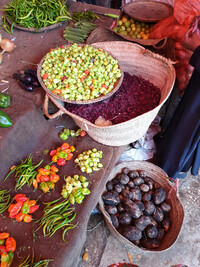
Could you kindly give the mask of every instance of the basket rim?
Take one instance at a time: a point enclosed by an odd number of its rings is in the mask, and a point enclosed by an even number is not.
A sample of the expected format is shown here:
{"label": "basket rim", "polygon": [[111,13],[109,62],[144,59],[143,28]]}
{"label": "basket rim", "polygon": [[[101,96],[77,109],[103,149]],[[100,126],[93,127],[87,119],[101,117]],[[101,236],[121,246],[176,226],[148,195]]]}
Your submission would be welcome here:
{"label": "basket rim", "polygon": [[[91,100],[84,101],[80,101],[67,99],[63,97],[57,95],[51,92],[45,85],[40,74],[41,68],[47,54],[47,52],[40,61],[37,67],[37,77],[40,83],[42,88],[52,97],[59,100],[67,103],[84,105],[85,104],[90,104],[99,102],[108,98],[111,96],[119,89],[124,77],[124,73],[122,69],[121,65],[118,59],[105,49],[102,49],[102,50],[110,55],[116,60],[118,61],[118,65],[121,72],[121,77],[115,82],[114,87],[110,92],[105,95],[99,97]],[[95,48],[97,48],[90,44],[76,44],[79,46],[83,47],[87,45],[87,46],[91,46]],[[62,46],[69,47],[73,45],[73,44],[66,45],[66,44]],[[57,46],[55,49],[58,48]],[[99,46],[98,48],[100,48]]]}

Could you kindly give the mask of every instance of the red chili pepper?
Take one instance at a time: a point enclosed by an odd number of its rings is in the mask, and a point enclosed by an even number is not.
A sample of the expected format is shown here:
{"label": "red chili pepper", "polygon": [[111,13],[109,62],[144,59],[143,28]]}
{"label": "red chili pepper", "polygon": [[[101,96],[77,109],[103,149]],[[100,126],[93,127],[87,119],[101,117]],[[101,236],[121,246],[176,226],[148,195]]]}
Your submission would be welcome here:
{"label": "red chili pepper", "polygon": [[86,133],[83,129],[80,133],[80,136],[83,137],[87,134]]}
{"label": "red chili pepper", "polygon": [[14,205],[10,211],[9,216],[10,218],[14,218],[21,209],[23,205],[23,202],[21,201],[19,201],[15,204]]}
{"label": "red chili pepper", "polygon": [[61,79],[61,81],[63,81],[68,78],[65,76],[64,75]]}
{"label": "red chili pepper", "polygon": [[58,165],[63,166],[67,163],[66,162],[64,159],[60,158],[59,158],[57,162]]}
{"label": "red chili pepper", "polygon": [[62,49],[64,49],[66,47],[62,45],[62,46],[59,47]]}
{"label": "red chili pepper", "polygon": [[9,237],[9,233],[5,232],[1,233],[0,234],[0,239],[7,239]]}
{"label": "red chili pepper", "polygon": [[[48,175],[44,175],[40,178],[40,182],[45,182],[49,181],[49,176]],[[49,173],[50,173],[50,172],[49,171]]]}
{"label": "red chili pepper", "polygon": [[93,90],[93,86],[89,85],[89,89],[92,90]]}
{"label": "red chili pepper", "polygon": [[80,80],[80,82],[83,82],[85,78],[86,77],[81,77]]}
{"label": "red chili pepper", "polygon": [[27,198],[25,194],[16,194],[14,198],[17,202],[20,201],[24,202],[28,199]]}
{"label": "red chili pepper", "polygon": [[19,212],[15,217],[16,221],[20,222],[21,221],[22,221],[25,215],[26,214],[24,214],[21,212]]}
{"label": "red chili pepper", "polygon": [[4,246],[0,246],[0,255],[3,255],[1,254],[7,253],[6,247]]}
{"label": "red chili pepper", "polygon": [[103,84],[100,86],[106,88],[108,87],[104,84]]}
{"label": "red chili pepper", "polygon": [[47,79],[49,75],[50,74],[46,73],[42,76],[43,79]]}
{"label": "red chili pepper", "polygon": [[16,249],[16,242],[14,238],[12,237],[10,237],[6,239],[6,248],[7,252],[12,251],[13,253]]}
{"label": "red chili pepper", "polygon": [[40,208],[39,207],[38,205],[33,205],[35,206],[31,206],[29,210],[29,213],[33,213]]}
{"label": "red chili pepper", "polygon": [[87,75],[89,75],[89,70],[87,69],[83,72]]}

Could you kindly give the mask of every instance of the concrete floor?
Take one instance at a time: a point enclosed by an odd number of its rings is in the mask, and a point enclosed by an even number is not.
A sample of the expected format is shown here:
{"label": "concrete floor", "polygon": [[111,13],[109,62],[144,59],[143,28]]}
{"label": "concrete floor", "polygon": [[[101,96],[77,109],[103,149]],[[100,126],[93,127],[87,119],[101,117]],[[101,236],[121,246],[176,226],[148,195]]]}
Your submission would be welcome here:
{"label": "concrete floor", "polygon": [[87,240],[83,249],[83,255],[86,250],[88,257],[86,261],[81,260],[80,265],[82,267],[106,267],[113,263],[124,262],[130,263],[130,261],[140,267],[171,267],[177,264],[184,264],[190,267],[200,267],[200,236],[199,232],[200,218],[200,175],[194,177],[189,173],[185,179],[179,181],[179,185],[178,196],[183,206],[185,215],[181,231],[175,243],[167,250],[163,252],[148,252],[140,250],[138,254],[138,249],[134,250],[134,248],[125,245],[114,237],[112,233],[108,229],[104,220],[101,214],[97,214],[91,215],[88,226]]}

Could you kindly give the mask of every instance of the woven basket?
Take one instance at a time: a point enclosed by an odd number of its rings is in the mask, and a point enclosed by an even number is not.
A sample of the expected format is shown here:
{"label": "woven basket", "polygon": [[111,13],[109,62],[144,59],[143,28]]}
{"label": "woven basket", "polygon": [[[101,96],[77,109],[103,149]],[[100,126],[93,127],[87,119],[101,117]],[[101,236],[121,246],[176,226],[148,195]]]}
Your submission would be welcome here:
{"label": "woven basket", "polygon": [[[150,249],[139,247],[135,245],[123,236],[113,227],[109,214],[105,211],[104,206],[102,199],[99,200],[99,208],[103,214],[106,221],[108,227],[115,237],[126,244],[126,245],[133,246],[136,253],[142,250],[157,251],[157,252],[169,249],[176,241],[181,229],[183,221],[184,215],[184,211],[182,205],[173,190],[173,192],[168,199],[168,201],[171,206],[170,219],[171,225],[163,240],[161,244],[158,248]],[[169,192],[172,187],[172,185],[166,173],[160,168],[154,164],[150,163],[146,161],[132,161],[128,162],[123,162],[117,165],[110,174],[107,181],[111,180],[115,177],[117,173],[120,173],[125,166],[131,170],[141,170],[146,172],[148,177],[151,177],[155,182],[159,183],[161,187],[165,189],[167,193]]]}
{"label": "woven basket", "polygon": [[[161,91],[161,97],[159,105],[154,109],[128,121],[114,125],[103,127],[98,126],[76,115],[71,113],[64,108],[64,103],[55,99],[47,94],[44,105],[44,112],[47,117],[54,118],[63,114],[67,114],[72,117],[75,122],[80,128],[84,130],[95,140],[102,144],[114,146],[119,146],[126,145],[135,141],[142,137],[145,134],[158,112],[169,96],[173,87],[175,80],[175,71],[173,66],[169,60],[157,54],[155,54],[139,45],[127,42],[103,42],[94,44],[95,47],[100,47],[109,51],[118,59],[124,72],[128,72],[132,75],[139,75],[145,79],[150,80],[155,85],[159,87]],[[60,110],[56,114],[50,115],[48,113],[48,99],[49,97]]]}
{"label": "woven basket", "polygon": [[[38,63],[37,73],[37,77],[42,87],[48,94],[57,99],[68,103],[77,104],[90,104],[98,102],[106,99],[110,97],[119,89],[121,84],[123,80],[124,75],[120,62],[118,64],[119,68],[121,72],[121,77],[117,79],[117,80],[114,84],[114,86],[112,90],[108,93],[106,95],[102,95],[96,98],[90,100],[80,101],[67,99],[58,95],[53,93],[52,91],[48,89],[44,83],[40,73],[41,73],[42,66],[46,56],[46,54],[41,60],[39,64]],[[108,51],[106,51],[104,48],[104,52],[106,52],[110,55],[115,59],[116,59],[114,55]],[[84,44],[78,44],[83,47],[86,45]],[[65,47],[69,47],[72,45],[65,45]],[[91,44],[90,46],[92,46]]]}

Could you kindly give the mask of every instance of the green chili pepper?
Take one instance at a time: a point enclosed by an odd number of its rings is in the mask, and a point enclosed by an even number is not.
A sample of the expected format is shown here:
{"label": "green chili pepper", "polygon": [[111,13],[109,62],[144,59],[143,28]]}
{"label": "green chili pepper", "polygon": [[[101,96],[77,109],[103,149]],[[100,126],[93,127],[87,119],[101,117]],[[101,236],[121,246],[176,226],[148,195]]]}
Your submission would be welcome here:
{"label": "green chili pepper", "polygon": [[76,203],[81,204],[83,201],[84,197],[85,196],[81,194],[80,196],[79,194],[79,196],[75,198]]}
{"label": "green chili pepper", "polygon": [[13,261],[14,255],[15,254],[11,251],[8,252],[9,257],[8,264],[7,262],[7,267],[11,266],[11,265]]}
{"label": "green chili pepper", "polygon": [[45,164],[44,169],[49,170],[50,170],[50,165],[46,165]]}
{"label": "green chili pepper", "polygon": [[84,195],[89,195],[91,193],[89,189],[87,188],[81,188],[81,193]]}
{"label": "green chili pepper", "polygon": [[59,136],[63,141],[67,140],[70,134],[70,130],[68,129],[64,129],[59,135]]}
{"label": "green chili pepper", "polygon": [[10,106],[10,96],[6,94],[2,93],[0,93],[0,107],[2,108],[6,108]]}
{"label": "green chili pepper", "polygon": [[22,214],[26,214],[29,213],[30,207],[28,203],[26,202],[24,202],[24,203],[21,210]]}
{"label": "green chili pepper", "polygon": [[4,245],[5,241],[4,239],[0,239],[0,245]]}
{"label": "green chili pepper", "polygon": [[9,253],[2,253],[1,256],[1,262],[6,264],[6,267],[10,267],[12,263],[14,257],[14,253],[11,251],[7,252]]}
{"label": "green chili pepper", "polygon": [[65,159],[66,157],[67,159],[67,153],[63,151],[62,151],[58,153],[58,157],[61,158]]}
{"label": "green chili pepper", "polygon": [[45,193],[49,191],[49,188],[46,182],[42,182],[41,184],[40,182],[40,189]]}
{"label": "green chili pepper", "polygon": [[0,110],[0,127],[6,128],[12,126],[12,123],[10,117],[4,112]]}

